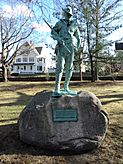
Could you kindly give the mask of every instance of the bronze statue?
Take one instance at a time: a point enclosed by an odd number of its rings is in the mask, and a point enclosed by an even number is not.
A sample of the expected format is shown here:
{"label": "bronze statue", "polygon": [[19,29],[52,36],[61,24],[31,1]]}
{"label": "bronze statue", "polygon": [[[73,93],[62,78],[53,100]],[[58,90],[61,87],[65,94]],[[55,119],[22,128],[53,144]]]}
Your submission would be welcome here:
{"label": "bronze statue", "polygon": [[[69,82],[72,75],[73,67],[73,63],[75,51],[77,51],[80,47],[80,33],[76,22],[73,18],[72,8],[71,8],[68,4],[64,10],[63,8],[64,19],[62,19],[56,23],[54,27],[52,28],[51,35],[54,40],[57,40],[57,55],[56,74],[56,81],[54,95],[58,96],[64,94],[72,94],[72,92],[73,91],[69,90]],[[64,66],[65,65],[66,72],[65,75],[64,90],[61,91],[60,88],[60,84],[63,72]]]}

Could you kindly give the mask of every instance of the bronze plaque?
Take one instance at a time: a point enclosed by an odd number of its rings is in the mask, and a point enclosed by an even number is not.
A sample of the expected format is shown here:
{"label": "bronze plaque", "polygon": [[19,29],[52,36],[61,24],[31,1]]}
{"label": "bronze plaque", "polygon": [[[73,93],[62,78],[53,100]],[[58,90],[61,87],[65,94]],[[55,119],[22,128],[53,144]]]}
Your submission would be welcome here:
{"label": "bronze plaque", "polygon": [[62,108],[64,109],[60,108],[62,109],[53,109],[53,121],[58,122],[64,122],[69,121],[67,122],[72,121],[77,121],[78,119],[77,109],[66,109]]}

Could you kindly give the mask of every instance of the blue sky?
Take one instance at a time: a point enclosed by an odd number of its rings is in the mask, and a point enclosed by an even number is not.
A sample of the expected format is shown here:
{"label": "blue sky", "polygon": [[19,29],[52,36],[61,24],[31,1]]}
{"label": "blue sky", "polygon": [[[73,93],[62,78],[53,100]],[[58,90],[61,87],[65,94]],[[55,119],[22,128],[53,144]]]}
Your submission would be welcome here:
{"label": "blue sky", "polygon": [[[50,2],[53,0],[47,0],[45,1],[44,1],[42,5],[44,6],[43,10],[42,10],[38,7],[33,7],[34,13],[35,11],[35,16],[33,20],[32,26],[35,27],[34,39],[34,41],[36,40],[42,41],[42,37],[44,38],[44,42],[46,43],[54,41],[50,38],[50,33],[51,29],[47,26],[45,22],[40,19],[39,17],[42,13],[43,12],[45,19],[49,22],[50,22],[52,21],[48,19],[50,14],[51,16],[53,12],[53,3]],[[20,5],[17,0],[2,0],[0,1],[1,3],[0,12],[4,13],[5,14],[9,17],[11,14],[11,12],[15,12],[14,13],[16,17],[16,14],[19,14],[19,11],[23,12],[23,14],[28,13],[30,12],[28,8],[24,5]],[[10,4],[10,3],[12,3],[11,7]],[[30,38],[33,39],[33,36]],[[39,37],[37,39],[35,37]],[[38,21],[38,17],[39,19]],[[33,16],[33,13],[32,14]],[[55,22],[55,19],[54,20]]]}
{"label": "blue sky", "polygon": [[[44,8],[42,10],[38,8],[40,7],[35,7],[33,8],[37,17],[41,15],[43,12],[44,14],[44,16],[47,21],[52,25],[54,25],[56,23],[57,19],[53,18],[52,13],[53,15],[54,8],[59,10],[60,13],[62,11],[61,6],[64,7],[65,7],[65,5],[64,0],[59,0],[58,1],[58,2],[60,1],[60,5],[56,3],[55,7],[53,4],[53,0],[44,0],[42,3],[42,4]],[[51,37],[50,38],[50,33],[51,29],[47,26],[45,22],[40,19],[39,20],[38,22],[37,20],[33,22],[33,26],[35,27],[35,31],[36,31],[35,35],[31,37],[32,41],[34,38],[34,41],[37,40],[44,42],[48,44],[52,44],[51,43],[55,44],[56,42],[55,43]],[[18,0],[0,0],[1,5],[0,10],[0,12],[2,8],[3,8],[8,11],[10,9],[9,7],[9,3],[13,2],[13,7],[16,11],[17,7],[17,5],[15,9],[15,4],[18,4],[16,3],[20,1]],[[112,34],[108,37],[109,39],[116,40],[121,39],[119,38],[123,37],[123,28],[119,29]],[[122,6],[120,6],[119,9],[120,11],[122,8]],[[22,9],[26,9],[26,5],[25,8],[23,7],[24,8]],[[19,12],[19,8],[18,6],[18,10]]]}

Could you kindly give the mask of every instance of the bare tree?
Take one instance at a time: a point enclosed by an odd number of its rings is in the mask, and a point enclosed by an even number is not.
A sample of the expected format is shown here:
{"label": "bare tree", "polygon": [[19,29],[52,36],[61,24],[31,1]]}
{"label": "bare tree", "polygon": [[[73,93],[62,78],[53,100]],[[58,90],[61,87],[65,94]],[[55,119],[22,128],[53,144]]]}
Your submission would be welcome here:
{"label": "bare tree", "polygon": [[8,80],[7,72],[8,68],[13,61],[14,59],[21,47],[21,45],[24,41],[26,39],[32,34],[33,30],[32,26],[31,25],[30,18],[31,20],[31,13],[28,11],[24,13],[21,11],[12,10],[12,12],[6,12],[4,11],[0,13],[0,39],[1,53],[0,51],[1,56],[2,72],[3,81],[5,82],[9,81]]}
{"label": "bare tree", "polygon": [[[81,31],[85,30],[83,34],[81,33],[82,38],[84,38],[85,46],[87,48],[83,48],[83,51],[87,51],[85,52],[88,53],[89,60],[91,65],[91,81],[93,82],[98,79],[99,66],[99,62],[97,61],[101,60],[100,57],[106,56],[107,53],[107,59],[108,57],[108,52],[104,53],[105,47],[107,47],[113,44],[113,43],[112,39],[107,41],[107,36],[108,36],[116,30],[122,27],[121,20],[123,14],[122,13],[122,8],[120,8],[117,11],[117,7],[122,5],[123,0],[72,0],[52,0],[53,6],[48,6],[44,1],[40,0],[22,0],[25,1],[28,5],[28,3],[37,5],[40,9],[41,12],[44,17],[46,16],[49,22],[50,18],[52,23],[52,13],[55,13],[54,16],[59,17],[59,14],[61,10],[65,5],[69,3],[72,6],[75,18],[80,21],[78,21],[80,25]],[[46,12],[44,11],[47,11],[47,13],[51,13],[49,15],[45,14]],[[54,12],[51,12],[53,8],[54,5]],[[85,37],[85,33],[86,31],[86,35]]]}
{"label": "bare tree", "polygon": [[[86,22],[89,24],[89,28],[87,32],[87,36],[89,37],[88,43],[90,44],[90,52],[92,59],[90,57],[90,59],[92,63],[93,71],[92,77],[92,81],[94,81],[98,79],[99,65],[98,58],[102,57],[102,61],[103,60],[103,56],[105,57],[104,51],[106,47],[111,46],[113,42],[112,40],[107,40],[107,36],[108,36],[114,32],[116,30],[122,27],[122,25],[119,20],[121,20],[122,16],[122,9],[117,10],[118,5],[121,5],[122,0],[115,0],[111,1],[103,0],[97,0],[91,1],[93,0],[85,1],[87,0],[82,2],[81,0],[81,5],[82,9],[84,9],[83,15],[85,16],[85,12],[87,16],[88,14],[88,19],[85,18]],[[86,7],[83,8],[83,5],[84,7],[86,3]],[[107,55],[110,54],[107,51]],[[107,56],[107,60],[108,60],[108,56]],[[88,48],[89,50],[89,45]],[[85,10],[86,8],[86,12]],[[89,34],[88,32],[89,30]]]}

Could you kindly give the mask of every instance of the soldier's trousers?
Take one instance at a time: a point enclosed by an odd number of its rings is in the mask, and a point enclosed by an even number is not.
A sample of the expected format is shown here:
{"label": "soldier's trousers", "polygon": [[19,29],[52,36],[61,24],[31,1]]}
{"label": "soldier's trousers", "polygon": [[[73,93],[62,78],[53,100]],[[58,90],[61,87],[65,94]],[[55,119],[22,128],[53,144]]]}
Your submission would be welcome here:
{"label": "soldier's trousers", "polygon": [[63,74],[64,66],[65,68],[65,76],[64,89],[67,89],[69,84],[70,79],[72,75],[73,69],[74,52],[73,50],[72,53],[67,53],[69,52],[64,53],[63,54],[61,50],[61,52],[59,51],[58,55],[57,53],[57,57],[56,72],[56,89],[57,91],[60,87],[60,82]]}

